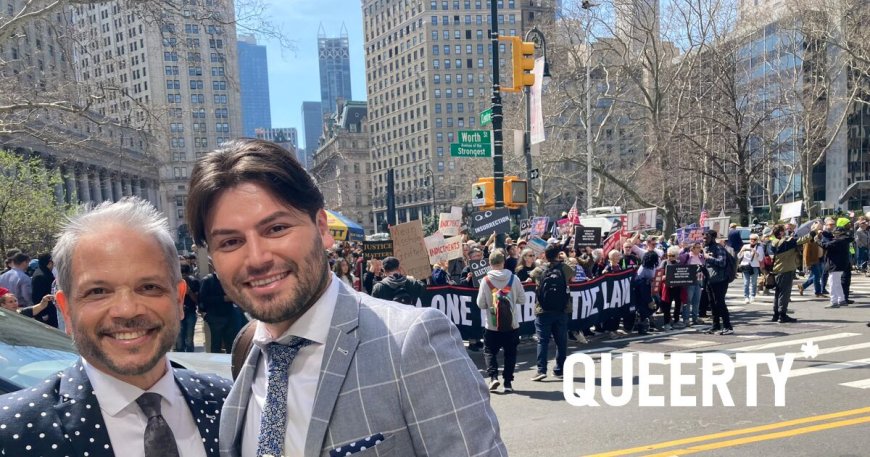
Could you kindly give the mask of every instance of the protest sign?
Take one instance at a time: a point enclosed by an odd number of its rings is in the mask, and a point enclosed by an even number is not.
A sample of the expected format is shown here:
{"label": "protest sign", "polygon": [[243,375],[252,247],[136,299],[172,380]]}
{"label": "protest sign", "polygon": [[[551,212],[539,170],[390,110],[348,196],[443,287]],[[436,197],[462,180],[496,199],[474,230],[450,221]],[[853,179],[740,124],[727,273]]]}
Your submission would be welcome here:
{"label": "protest sign", "polygon": [[665,277],[666,282],[670,287],[695,285],[697,281],[698,265],[682,265],[668,264],[666,267]]}
{"label": "protest sign", "polygon": [[363,255],[366,260],[371,260],[375,259],[382,260],[382,259],[393,255],[393,240],[385,240],[383,241],[363,241]]}
{"label": "protest sign", "polygon": [[581,249],[587,247],[598,248],[601,244],[602,232],[600,227],[590,227],[574,226],[574,241],[575,250],[579,251]]}
{"label": "protest sign", "polygon": [[556,222],[559,237],[560,236],[571,236],[573,229],[573,224],[570,219],[566,218],[565,219],[561,219]]}
{"label": "protest sign", "polygon": [[462,222],[461,212],[459,215],[452,213],[440,213],[439,226],[438,231],[445,236],[454,236],[459,234]]}
{"label": "protest sign", "polygon": [[788,220],[792,218],[800,218],[802,211],[802,207],[803,201],[802,200],[789,203],[783,204],[782,209],[780,220]]}
{"label": "protest sign", "polygon": [[462,207],[455,206],[451,206],[451,214],[461,217],[463,212],[463,211]]}
{"label": "protest sign", "polygon": [[489,235],[494,232],[498,234],[508,233],[510,230],[510,211],[506,208],[499,208],[491,210],[477,212],[472,215],[474,236],[479,237]]}
{"label": "protest sign", "polygon": [[417,279],[425,279],[431,275],[431,265],[427,254],[427,250],[425,245],[422,224],[420,220],[415,220],[409,222],[392,226],[390,228],[391,237],[393,242],[393,255],[399,259],[402,268],[406,274],[414,276]]}
{"label": "protest sign", "polygon": [[488,259],[482,259],[478,261],[471,261],[469,264],[470,268],[475,280],[475,283],[480,283],[486,275],[491,269]]}
{"label": "protest sign", "polygon": [[549,224],[549,217],[536,217],[531,220],[530,236],[540,237],[547,231],[547,227]]}
{"label": "protest sign", "polygon": [[706,229],[705,228],[691,227],[684,228],[677,229],[677,238],[679,243],[692,243],[696,241],[703,242],[703,234]]}
{"label": "protest sign", "polygon": [[543,253],[546,249],[547,245],[547,241],[537,237],[533,237],[528,240],[527,247],[537,254]]}
{"label": "protest sign", "polygon": [[520,220],[520,237],[522,238],[526,237],[526,238],[530,235],[531,227],[531,220],[529,219],[524,219]]}
{"label": "protest sign", "polygon": [[727,237],[729,229],[730,219],[728,216],[724,217],[708,218],[706,221],[706,228],[713,230],[717,232],[718,237]]}
{"label": "protest sign", "polygon": [[657,208],[651,208],[629,211],[627,213],[627,231],[641,231],[655,229],[656,225]]}
{"label": "protest sign", "polygon": [[[568,329],[575,330],[592,326],[634,311],[632,303],[631,282],[634,275],[634,270],[624,270],[581,283],[569,283],[569,290],[571,313],[568,324]],[[427,287],[416,303],[416,307],[430,307],[442,311],[458,329],[463,339],[477,339],[483,335],[483,320],[486,312],[479,309],[476,305],[478,290],[474,288],[454,286]],[[519,334],[525,336],[535,335],[535,284],[524,284],[525,296],[524,302],[514,304],[514,314],[520,324]]]}
{"label": "protest sign", "polygon": [[434,265],[443,261],[445,262],[457,258],[462,257],[462,237],[458,236],[446,238],[439,232],[435,232],[434,234],[424,239],[430,263]]}

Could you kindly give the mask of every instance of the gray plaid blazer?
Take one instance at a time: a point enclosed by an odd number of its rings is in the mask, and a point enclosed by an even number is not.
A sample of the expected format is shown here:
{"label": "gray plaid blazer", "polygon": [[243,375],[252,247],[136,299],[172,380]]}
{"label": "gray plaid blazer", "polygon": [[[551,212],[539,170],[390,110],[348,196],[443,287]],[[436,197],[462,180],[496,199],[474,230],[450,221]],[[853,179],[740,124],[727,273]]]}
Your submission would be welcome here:
{"label": "gray plaid blazer", "polygon": [[[337,301],[329,331],[312,417],[305,444],[305,457],[337,455],[338,448],[357,457],[384,456],[508,456],[507,451],[500,437],[499,424],[489,402],[489,394],[483,379],[468,356],[456,327],[437,309],[414,307],[376,299],[355,291],[340,282]],[[259,348],[254,345],[223,407],[220,426],[220,453],[222,457],[240,457],[241,435],[255,370],[260,356]],[[381,439],[378,444],[359,450],[358,442],[374,442],[374,437]]]}

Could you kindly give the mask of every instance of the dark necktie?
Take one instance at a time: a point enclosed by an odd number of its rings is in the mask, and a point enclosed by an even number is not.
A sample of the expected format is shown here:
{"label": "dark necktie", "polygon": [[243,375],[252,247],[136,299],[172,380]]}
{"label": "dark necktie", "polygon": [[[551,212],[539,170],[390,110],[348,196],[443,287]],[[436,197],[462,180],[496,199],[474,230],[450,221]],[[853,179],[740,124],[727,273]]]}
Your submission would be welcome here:
{"label": "dark necktie", "polygon": [[288,373],[293,360],[301,348],[311,344],[311,341],[303,338],[293,337],[287,344],[271,343],[264,348],[269,358],[268,369],[267,393],[261,419],[258,441],[257,457],[266,455],[279,456],[283,455],[286,427],[288,380]]}
{"label": "dark necktie", "polygon": [[136,401],[139,406],[148,419],[144,435],[144,448],[146,457],[180,457],[174,436],[170,428],[161,413],[161,402],[162,396],[156,393],[146,392],[139,397]]}

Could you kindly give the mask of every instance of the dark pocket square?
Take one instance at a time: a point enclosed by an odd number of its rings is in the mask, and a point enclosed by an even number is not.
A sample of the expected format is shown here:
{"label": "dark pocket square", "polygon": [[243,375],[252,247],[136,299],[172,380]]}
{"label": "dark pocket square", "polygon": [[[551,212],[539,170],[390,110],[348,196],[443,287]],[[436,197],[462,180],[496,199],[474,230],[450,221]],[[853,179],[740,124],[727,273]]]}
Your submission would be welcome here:
{"label": "dark pocket square", "polygon": [[351,455],[368,449],[375,446],[385,440],[381,432],[370,437],[350,443],[330,451],[330,457],[335,457]]}

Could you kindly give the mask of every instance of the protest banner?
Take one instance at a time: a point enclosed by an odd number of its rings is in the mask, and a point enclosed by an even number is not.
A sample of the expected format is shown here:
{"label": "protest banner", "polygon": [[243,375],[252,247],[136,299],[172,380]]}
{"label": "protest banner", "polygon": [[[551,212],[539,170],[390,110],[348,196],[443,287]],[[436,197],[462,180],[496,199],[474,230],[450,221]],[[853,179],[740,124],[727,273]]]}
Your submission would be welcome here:
{"label": "protest banner", "polygon": [[592,227],[574,226],[574,245],[576,252],[583,248],[588,247],[596,248],[601,246],[602,231],[600,227]]}
{"label": "protest banner", "polygon": [[698,265],[683,265],[670,264],[666,265],[665,278],[666,282],[670,287],[695,285],[697,281]]}
{"label": "protest banner", "polygon": [[438,231],[445,236],[454,236],[459,234],[462,223],[461,213],[458,215],[452,213],[439,213],[439,226]]}
{"label": "protest banner", "polygon": [[521,238],[526,238],[530,235],[531,227],[531,220],[529,219],[521,219],[520,222],[520,232],[519,234]]}
{"label": "protest banner", "polygon": [[[587,328],[634,310],[632,302],[632,281],[634,274],[633,269],[609,274],[585,282],[569,284],[571,311],[568,328],[575,331],[583,328]],[[427,288],[416,303],[416,307],[431,307],[442,311],[457,327],[463,339],[477,339],[483,335],[483,320],[487,315],[476,306],[478,288],[452,286],[437,286]],[[523,336],[535,335],[535,307],[536,301],[534,284],[524,284],[525,302],[514,304],[514,314],[520,323],[519,334]]]}
{"label": "protest banner", "polygon": [[405,273],[413,276],[417,279],[423,279],[428,278],[431,274],[431,268],[424,240],[424,235],[421,221],[419,219],[405,223],[392,226],[390,228],[391,237],[393,242],[393,250],[394,256],[398,258],[401,266]]}
{"label": "protest banner", "polygon": [[439,232],[435,232],[434,234],[424,239],[430,263],[434,265],[443,261],[445,262],[457,258],[462,257],[462,237],[458,236],[446,238]]}
{"label": "protest banner", "polygon": [[656,225],[657,208],[651,208],[628,211],[627,214],[627,231],[641,231],[655,229]]}
{"label": "protest banner", "polygon": [[493,233],[502,234],[510,232],[510,210],[507,208],[495,208],[497,209],[477,212],[472,215],[474,236],[479,237],[489,235]]}
{"label": "protest banner", "polygon": [[727,237],[729,229],[730,219],[728,216],[724,217],[708,218],[706,221],[706,228],[717,232],[718,237]]}
{"label": "protest banner", "polygon": [[472,261],[468,264],[474,277],[476,283],[479,283],[486,275],[491,269],[488,259],[485,258],[478,261]]}
{"label": "protest banner", "polygon": [[530,236],[541,237],[547,231],[547,227],[549,224],[549,217],[536,217],[531,220]]}
{"label": "protest banner", "polygon": [[681,228],[677,230],[677,239],[679,243],[692,243],[696,241],[703,242],[703,234],[706,229],[692,226],[690,227]]}
{"label": "protest banner", "polygon": [[382,259],[393,255],[393,240],[386,240],[384,241],[363,241],[363,255],[366,260],[371,260],[375,259],[382,260]]}
{"label": "protest banner", "polygon": [[801,200],[790,203],[783,204],[781,214],[780,221],[785,220],[789,220],[793,218],[799,218],[802,213],[802,209],[803,201]]}

